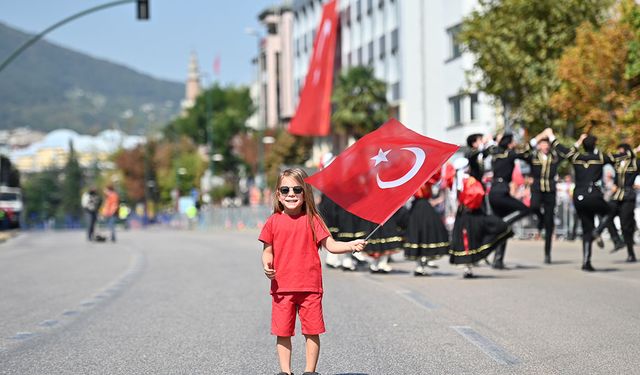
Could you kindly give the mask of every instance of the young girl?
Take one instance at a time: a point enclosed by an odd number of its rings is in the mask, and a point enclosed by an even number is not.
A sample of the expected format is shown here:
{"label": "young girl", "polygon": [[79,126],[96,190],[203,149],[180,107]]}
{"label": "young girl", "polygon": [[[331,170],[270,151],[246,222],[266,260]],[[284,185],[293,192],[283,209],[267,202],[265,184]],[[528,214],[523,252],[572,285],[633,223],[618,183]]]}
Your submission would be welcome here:
{"label": "young girl", "polygon": [[325,332],[321,303],[323,295],[321,265],[318,249],[322,246],[332,253],[346,253],[354,251],[362,251],[366,243],[363,239],[346,242],[337,242],[332,238],[315,205],[312,189],[304,180],[308,175],[301,169],[295,168],[283,171],[278,178],[275,191],[274,212],[267,220],[259,237],[264,246],[262,260],[265,276],[271,280],[272,310],[272,334],[277,336],[277,351],[282,374],[291,374],[291,337],[294,333],[297,310],[306,342],[306,365],[304,374],[315,374],[320,348],[319,334]]}

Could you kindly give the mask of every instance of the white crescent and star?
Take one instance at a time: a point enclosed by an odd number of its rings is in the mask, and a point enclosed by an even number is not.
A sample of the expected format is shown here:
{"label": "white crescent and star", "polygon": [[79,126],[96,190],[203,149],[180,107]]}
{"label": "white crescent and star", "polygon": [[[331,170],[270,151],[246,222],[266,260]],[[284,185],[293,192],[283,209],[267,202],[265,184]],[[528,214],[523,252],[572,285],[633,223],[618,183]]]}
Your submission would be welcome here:
{"label": "white crescent and star", "polygon": [[[409,171],[398,179],[387,181],[380,179],[379,174],[376,174],[376,182],[381,189],[386,189],[398,187],[411,180],[420,170],[426,158],[425,151],[418,147],[404,147],[399,150],[405,150],[413,153],[416,159],[413,165]],[[378,154],[370,159],[375,161],[374,168],[383,162],[388,162],[387,156],[392,150],[390,149],[386,151],[379,149]]]}

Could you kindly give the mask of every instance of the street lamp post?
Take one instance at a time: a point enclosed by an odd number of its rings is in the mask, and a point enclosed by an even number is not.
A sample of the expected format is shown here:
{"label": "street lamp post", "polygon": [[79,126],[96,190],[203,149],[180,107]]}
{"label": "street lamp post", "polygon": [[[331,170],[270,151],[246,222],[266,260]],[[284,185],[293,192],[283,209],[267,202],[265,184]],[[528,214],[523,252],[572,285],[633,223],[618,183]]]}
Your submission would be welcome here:
{"label": "street lamp post", "polygon": [[129,3],[137,2],[138,19],[145,20],[149,18],[149,7],[148,0],[117,0],[90,8],[68,17],[54,24],[43,31],[37,34],[28,40],[17,49],[7,58],[0,64],[0,72],[5,68],[24,51],[43,37],[50,32],[61,26],[74,20],[95,12],[109,8]]}
{"label": "street lamp post", "polygon": [[[201,73],[201,76],[206,79],[208,87],[204,89],[206,105],[205,133],[207,143],[209,147],[208,158],[208,166],[212,177],[214,176],[215,166],[213,161],[214,151],[214,146],[213,139],[214,135],[212,117],[212,97],[211,93],[207,93],[207,88],[210,90],[213,89],[212,79],[208,73]],[[211,124],[211,129],[208,128]]]}
{"label": "street lamp post", "polygon": [[263,119],[263,105],[262,84],[262,69],[261,65],[262,59],[261,55],[262,45],[262,35],[256,30],[249,27],[245,29],[246,34],[251,35],[256,37],[257,43],[256,69],[257,83],[258,114],[257,139],[256,138],[257,145],[257,169],[256,178],[258,187],[262,189],[264,185],[263,169],[264,165],[263,161],[264,157],[264,152],[263,139],[265,127]]}

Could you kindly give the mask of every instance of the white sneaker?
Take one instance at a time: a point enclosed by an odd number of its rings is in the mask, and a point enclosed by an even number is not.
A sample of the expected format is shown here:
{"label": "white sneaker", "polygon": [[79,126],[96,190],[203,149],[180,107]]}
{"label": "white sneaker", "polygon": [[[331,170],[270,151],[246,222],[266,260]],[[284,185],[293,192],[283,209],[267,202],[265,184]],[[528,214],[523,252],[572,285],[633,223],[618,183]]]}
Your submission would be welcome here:
{"label": "white sneaker", "polygon": [[414,276],[429,276],[429,275],[426,271],[424,267],[420,265],[419,265],[415,268],[414,272]]}
{"label": "white sneaker", "polygon": [[351,258],[352,257],[346,257],[342,262],[342,268],[345,270],[351,271],[355,271],[356,270],[356,266]]}
{"label": "white sneaker", "polygon": [[440,267],[432,260],[430,260],[426,262],[426,265],[427,267],[436,269]]}
{"label": "white sneaker", "polygon": [[379,264],[378,269],[379,271],[383,272],[388,273],[392,271],[392,267],[386,263],[381,263],[383,264]]}

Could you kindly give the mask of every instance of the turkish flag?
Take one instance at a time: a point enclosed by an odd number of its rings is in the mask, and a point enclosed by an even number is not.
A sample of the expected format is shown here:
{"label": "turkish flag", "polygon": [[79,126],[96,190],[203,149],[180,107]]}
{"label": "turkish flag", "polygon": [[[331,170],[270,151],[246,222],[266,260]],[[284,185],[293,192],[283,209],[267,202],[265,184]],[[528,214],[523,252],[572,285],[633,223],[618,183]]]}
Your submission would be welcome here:
{"label": "turkish flag", "polygon": [[346,210],[366,220],[382,224],[416,192],[459,148],[455,145],[441,142],[421,135],[407,128],[395,119],[391,119],[375,131],[364,136],[338,156],[331,164],[321,171],[307,178],[306,182],[316,187],[332,200]]}
{"label": "turkish flag", "polygon": [[338,18],[336,10],[336,0],[331,0],[323,6],[322,18],[316,34],[311,58],[304,85],[301,92],[298,107],[289,125],[288,130],[291,134],[313,136],[327,136],[330,131],[331,97],[333,86],[334,61]]}

